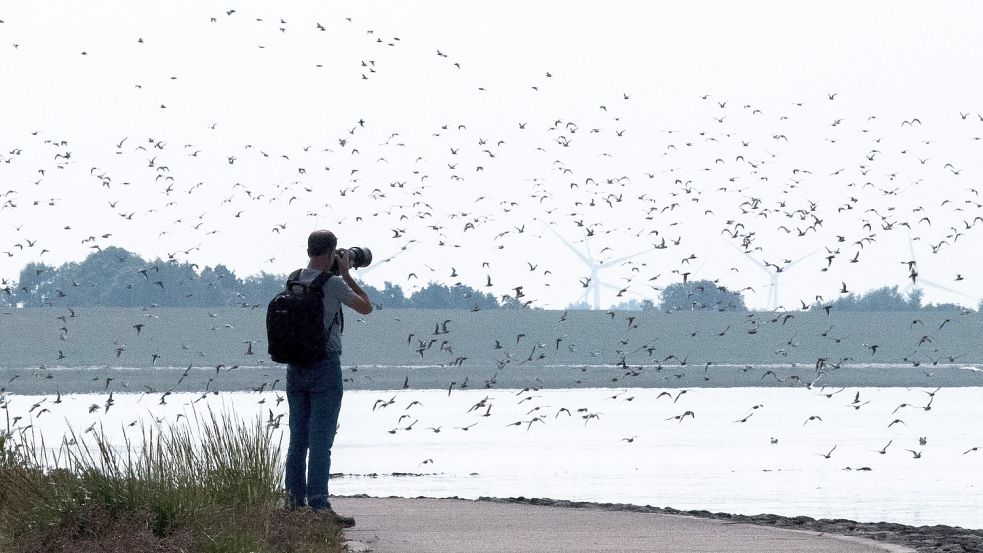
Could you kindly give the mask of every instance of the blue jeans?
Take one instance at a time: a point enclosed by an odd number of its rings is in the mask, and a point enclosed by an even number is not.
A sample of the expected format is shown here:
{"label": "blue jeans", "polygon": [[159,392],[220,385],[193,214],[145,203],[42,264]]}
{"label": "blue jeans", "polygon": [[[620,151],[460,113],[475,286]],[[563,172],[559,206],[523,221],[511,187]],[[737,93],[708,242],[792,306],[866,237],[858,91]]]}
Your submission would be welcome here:
{"label": "blue jeans", "polygon": [[331,448],[335,437],[343,392],[341,367],[338,353],[329,353],[325,359],[309,366],[288,365],[286,390],[289,409],[289,422],[290,436],[285,469],[285,483],[292,508],[306,505],[315,510],[331,509],[328,493],[328,484],[330,469]]}

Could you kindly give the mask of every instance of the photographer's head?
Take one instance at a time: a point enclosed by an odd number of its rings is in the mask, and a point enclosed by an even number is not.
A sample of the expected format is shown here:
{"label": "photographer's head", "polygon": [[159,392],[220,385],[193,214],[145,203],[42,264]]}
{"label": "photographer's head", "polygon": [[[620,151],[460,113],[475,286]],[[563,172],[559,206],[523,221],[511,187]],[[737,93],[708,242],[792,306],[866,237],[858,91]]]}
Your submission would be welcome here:
{"label": "photographer's head", "polygon": [[336,275],[347,275],[349,269],[365,267],[372,263],[372,252],[366,247],[356,247],[337,249],[337,237],[331,232],[326,230],[316,230],[309,235],[307,252],[310,258],[309,267],[330,272]]}
{"label": "photographer's head", "polygon": [[332,258],[337,245],[337,238],[331,231],[325,230],[318,230],[313,232],[309,235],[307,251],[308,255],[312,258],[323,257]]}
{"label": "photographer's head", "polygon": [[337,238],[331,231],[325,230],[318,230],[313,232],[309,235],[307,252],[310,258],[309,267],[324,271],[330,271],[335,261],[336,255]]}

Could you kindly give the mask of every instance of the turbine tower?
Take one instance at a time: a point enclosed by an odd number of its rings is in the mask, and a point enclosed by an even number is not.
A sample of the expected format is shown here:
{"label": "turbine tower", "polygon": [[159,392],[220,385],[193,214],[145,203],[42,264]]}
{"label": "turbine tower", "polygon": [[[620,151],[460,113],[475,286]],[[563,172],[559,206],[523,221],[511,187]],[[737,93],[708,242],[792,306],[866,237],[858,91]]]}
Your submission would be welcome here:
{"label": "turbine tower", "polygon": [[790,262],[777,270],[772,270],[763,262],[757,259],[750,254],[726,240],[723,240],[729,245],[742,253],[754,264],[769,275],[769,280],[768,309],[772,311],[778,308],[779,288],[779,283],[780,275],[784,274],[787,270],[802,261],[815,254],[819,250],[815,250],[795,260]]}
{"label": "turbine tower", "polygon": [[972,301],[974,308],[978,307],[982,298],[975,297],[956,290],[924,278],[918,272],[918,265],[913,245],[913,241],[909,230],[907,233],[909,245],[910,260],[914,262],[913,266],[916,273],[916,278],[907,287],[904,292],[909,295],[916,290],[922,292],[921,284],[953,294]]}
{"label": "turbine tower", "polygon": [[586,255],[577,249],[547,223],[547,228],[571,250],[582,262],[590,268],[590,279],[585,291],[579,301],[584,301],[593,294],[593,309],[600,310],[600,291],[603,287],[620,291],[619,287],[600,281],[599,272],[620,263],[650,252],[656,248],[644,250],[631,255],[599,262],[592,257],[589,240],[585,238]]}

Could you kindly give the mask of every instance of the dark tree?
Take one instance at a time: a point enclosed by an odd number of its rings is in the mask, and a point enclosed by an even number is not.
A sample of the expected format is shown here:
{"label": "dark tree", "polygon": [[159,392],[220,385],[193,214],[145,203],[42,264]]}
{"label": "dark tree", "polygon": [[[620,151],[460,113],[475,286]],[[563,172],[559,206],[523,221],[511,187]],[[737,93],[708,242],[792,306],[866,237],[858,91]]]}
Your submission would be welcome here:
{"label": "dark tree", "polygon": [[491,294],[485,294],[478,292],[467,286],[457,285],[450,287],[438,283],[430,282],[427,286],[413,293],[410,297],[408,307],[421,308],[453,308],[468,309],[476,307],[481,309],[498,307],[496,300]]}
{"label": "dark tree", "polygon": [[380,291],[373,287],[362,284],[360,284],[369,296],[372,303],[383,308],[401,308],[408,307],[409,302],[399,285],[386,281],[383,290]]}
{"label": "dark tree", "polygon": [[[916,289],[907,297],[898,292],[898,286],[892,287],[883,287],[858,295],[851,293],[836,299],[830,304],[834,310],[847,311],[903,311],[924,309],[921,303],[922,295],[921,290]],[[821,308],[823,304],[817,303],[813,308]]]}
{"label": "dark tree", "polygon": [[731,310],[742,311],[747,311],[742,295],[722,287],[718,287],[714,282],[705,280],[682,283],[675,283],[665,287],[662,291],[661,298],[661,308],[666,311],[695,310],[704,310],[727,311]]}

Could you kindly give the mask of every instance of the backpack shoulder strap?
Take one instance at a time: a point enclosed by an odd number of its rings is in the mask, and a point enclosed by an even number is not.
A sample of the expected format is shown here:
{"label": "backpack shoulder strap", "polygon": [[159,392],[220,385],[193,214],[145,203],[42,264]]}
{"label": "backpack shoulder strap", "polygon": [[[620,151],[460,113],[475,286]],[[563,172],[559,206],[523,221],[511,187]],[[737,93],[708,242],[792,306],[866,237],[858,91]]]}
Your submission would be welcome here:
{"label": "backpack shoulder strap", "polygon": [[324,286],[328,280],[332,275],[329,273],[322,271],[312,282],[310,286],[312,290],[313,289],[318,290],[322,290]]}
{"label": "backpack shoulder strap", "polygon": [[332,319],[327,331],[329,335],[332,328],[335,324],[339,324],[339,332],[343,335],[344,327],[344,319],[343,312],[340,305],[339,308]]}
{"label": "backpack shoulder strap", "polygon": [[[339,330],[342,334],[344,330],[344,316],[341,303],[340,305],[339,303],[338,310],[334,315],[327,331],[330,335],[331,328],[336,324],[339,324]],[[326,272],[322,272],[312,283],[312,288],[323,290],[323,286],[332,275]]]}

